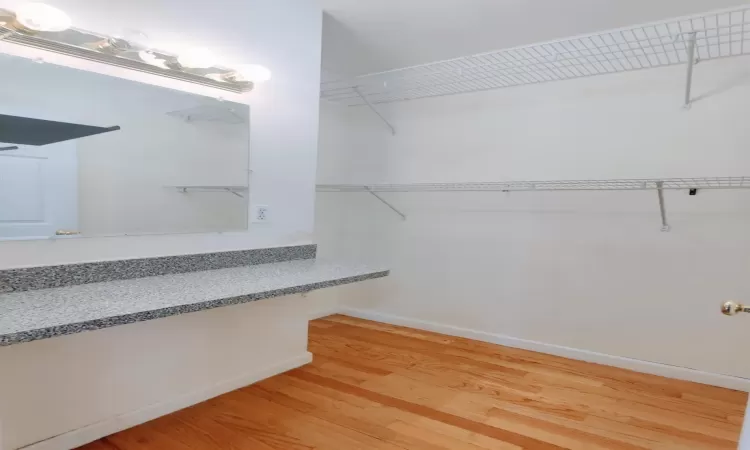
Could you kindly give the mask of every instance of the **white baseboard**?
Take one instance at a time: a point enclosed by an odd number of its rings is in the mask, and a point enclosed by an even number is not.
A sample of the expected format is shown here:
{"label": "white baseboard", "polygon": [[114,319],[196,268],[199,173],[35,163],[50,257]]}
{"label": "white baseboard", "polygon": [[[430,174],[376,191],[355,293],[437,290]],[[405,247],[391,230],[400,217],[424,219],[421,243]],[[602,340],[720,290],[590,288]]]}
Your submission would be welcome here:
{"label": "white baseboard", "polygon": [[312,311],[309,316],[309,320],[313,320],[325,317],[332,315],[341,313],[342,308],[337,305],[330,308]]}
{"label": "white baseboard", "polygon": [[610,355],[596,352],[518,338],[411,318],[386,314],[371,310],[343,307],[336,312],[359,318],[396,325],[414,328],[516,348],[522,349],[605,365],[627,369],[639,372],[743,391],[750,392],[750,379],[706,372],[683,367],[669,365]]}
{"label": "white baseboard", "polygon": [[138,410],[114,417],[26,446],[18,450],[70,450],[104,437],[199,403],[223,394],[249,385],[270,377],[293,369],[312,362],[312,353],[306,352],[298,356],[241,376],[236,378],[224,381],[207,388],[191,392],[180,397],[148,406]]}

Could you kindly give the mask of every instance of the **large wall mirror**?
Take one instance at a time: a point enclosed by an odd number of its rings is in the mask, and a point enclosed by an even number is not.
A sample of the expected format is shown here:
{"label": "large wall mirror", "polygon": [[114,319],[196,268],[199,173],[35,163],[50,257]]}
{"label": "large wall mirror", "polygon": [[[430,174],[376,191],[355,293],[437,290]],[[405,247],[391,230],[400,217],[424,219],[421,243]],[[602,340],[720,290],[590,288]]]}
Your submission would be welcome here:
{"label": "large wall mirror", "polygon": [[220,232],[247,229],[249,172],[249,106],[66,67],[0,54],[0,229],[0,240],[41,239],[64,235],[95,236]]}

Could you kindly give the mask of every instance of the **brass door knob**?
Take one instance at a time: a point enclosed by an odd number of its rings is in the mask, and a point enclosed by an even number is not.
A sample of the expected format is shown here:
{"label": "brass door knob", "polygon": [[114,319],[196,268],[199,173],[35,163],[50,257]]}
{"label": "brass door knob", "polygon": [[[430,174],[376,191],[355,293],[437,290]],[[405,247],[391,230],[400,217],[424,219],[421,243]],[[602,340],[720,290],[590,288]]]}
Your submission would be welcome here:
{"label": "brass door knob", "polygon": [[61,229],[54,232],[58,236],[70,236],[79,235],[80,233],[79,231],[73,230],[68,230]]}
{"label": "brass door knob", "polygon": [[732,301],[728,301],[723,304],[721,309],[723,314],[730,316],[734,315],[741,312],[750,312],[750,307]]}

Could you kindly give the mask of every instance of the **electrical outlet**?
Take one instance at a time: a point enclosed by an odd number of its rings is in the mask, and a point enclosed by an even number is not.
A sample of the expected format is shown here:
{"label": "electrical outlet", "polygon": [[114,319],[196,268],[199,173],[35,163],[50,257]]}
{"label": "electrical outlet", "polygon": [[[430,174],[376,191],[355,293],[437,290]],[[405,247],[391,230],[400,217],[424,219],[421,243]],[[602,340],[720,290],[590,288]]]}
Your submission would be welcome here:
{"label": "electrical outlet", "polygon": [[255,205],[253,209],[253,222],[258,223],[263,223],[269,221],[269,207],[266,205]]}

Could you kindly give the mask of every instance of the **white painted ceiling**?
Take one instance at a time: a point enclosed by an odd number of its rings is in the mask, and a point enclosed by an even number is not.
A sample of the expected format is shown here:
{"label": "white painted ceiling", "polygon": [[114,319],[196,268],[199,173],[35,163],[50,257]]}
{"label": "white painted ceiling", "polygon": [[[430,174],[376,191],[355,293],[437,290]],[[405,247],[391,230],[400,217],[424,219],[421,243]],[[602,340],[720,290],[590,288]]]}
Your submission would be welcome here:
{"label": "white painted ceiling", "polygon": [[478,53],[546,41],[740,5],[748,3],[744,0],[319,0],[324,10],[323,35],[323,71],[325,80],[404,67]]}

